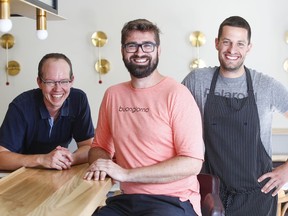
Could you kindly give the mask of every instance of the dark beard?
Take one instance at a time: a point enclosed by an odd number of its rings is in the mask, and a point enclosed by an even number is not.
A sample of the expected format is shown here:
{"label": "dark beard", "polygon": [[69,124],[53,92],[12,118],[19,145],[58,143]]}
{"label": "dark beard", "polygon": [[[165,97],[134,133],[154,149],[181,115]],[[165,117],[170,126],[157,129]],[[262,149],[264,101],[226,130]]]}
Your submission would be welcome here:
{"label": "dark beard", "polygon": [[219,61],[222,68],[227,71],[232,72],[237,72],[239,69],[240,68],[243,66],[244,62],[244,60],[237,65],[233,66],[228,65],[230,64],[225,63],[225,61],[221,59],[220,60],[220,56],[218,56]]}
{"label": "dark beard", "polygon": [[[148,65],[142,66],[141,64],[140,66],[132,63],[130,60],[130,62],[123,58],[124,63],[127,69],[133,77],[139,78],[143,78],[147,77],[152,74],[155,69],[157,68],[159,60],[157,55],[156,58],[152,63],[150,57],[149,60]],[[130,57],[133,58],[133,57],[134,56]]]}
{"label": "dark beard", "polygon": [[241,68],[243,64],[237,65],[232,67],[228,65],[224,64],[221,64],[221,67],[225,70],[231,72],[236,72],[240,69],[238,68]]}

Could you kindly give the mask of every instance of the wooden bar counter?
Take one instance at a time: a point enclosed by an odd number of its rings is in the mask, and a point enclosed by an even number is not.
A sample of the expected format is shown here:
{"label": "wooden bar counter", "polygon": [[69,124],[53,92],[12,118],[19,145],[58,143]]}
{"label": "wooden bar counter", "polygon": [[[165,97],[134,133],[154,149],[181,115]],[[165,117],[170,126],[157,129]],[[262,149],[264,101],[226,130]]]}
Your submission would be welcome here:
{"label": "wooden bar counter", "polygon": [[88,164],[83,164],[74,166],[69,170],[62,170],[64,171],[30,168],[21,168],[13,172],[7,176],[0,179],[0,215],[3,216],[91,216],[95,209],[102,203],[112,186],[112,181],[108,178],[104,181],[87,181],[83,179],[84,174],[88,168]]}

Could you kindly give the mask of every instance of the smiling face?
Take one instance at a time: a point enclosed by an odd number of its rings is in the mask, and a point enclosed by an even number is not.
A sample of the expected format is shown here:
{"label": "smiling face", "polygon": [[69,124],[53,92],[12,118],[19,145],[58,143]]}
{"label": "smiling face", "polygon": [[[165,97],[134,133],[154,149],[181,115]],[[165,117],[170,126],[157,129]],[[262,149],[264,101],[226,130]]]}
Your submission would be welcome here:
{"label": "smiling face", "polygon": [[[159,46],[155,46],[154,51],[152,52],[147,53],[143,52],[142,48],[140,47],[139,46],[137,51],[133,53],[127,53],[124,47],[122,47],[122,55],[123,61],[128,71],[130,72],[131,76],[138,78],[143,78],[148,76],[153,73],[153,72],[157,67],[159,59],[160,50]],[[154,33],[152,32],[131,31],[129,35],[126,39],[125,44],[131,43],[140,44],[141,44],[149,42],[156,44],[154,37]]]}
{"label": "smiling face", "polygon": [[[55,111],[59,110],[69,95],[70,91],[70,89],[72,86],[74,77],[70,78],[70,67],[68,63],[64,60],[62,59],[58,59],[50,58],[45,61],[42,67],[42,77],[38,77],[37,80],[39,88],[41,89],[44,97],[44,102],[49,112],[50,111]],[[45,81],[60,81],[63,80],[71,80],[71,83],[61,85],[59,82],[53,86],[49,86],[48,83],[42,82]]]}
{"label": "smiling face", "polygon": [[248,34],[246,29],[238,27],[224,26],[223,29],[222,34],[220,38],[216,38],[215,43],[216,48],[218,51],[218,57],[219,59],[221,72],[225,74],[234,73],[235,76],[237,74],[242,75],[244,72],[244,62],[246,55],[250,50],[252,45],[248,42]]}

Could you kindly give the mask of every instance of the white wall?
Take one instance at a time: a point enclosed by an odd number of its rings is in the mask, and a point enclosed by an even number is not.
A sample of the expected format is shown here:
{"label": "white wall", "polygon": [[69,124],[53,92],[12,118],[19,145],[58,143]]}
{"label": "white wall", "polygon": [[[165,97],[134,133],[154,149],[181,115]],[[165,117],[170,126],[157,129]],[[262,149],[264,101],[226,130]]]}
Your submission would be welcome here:
{"label": "white wall", "polygon": [[[196,55],[196,49],[191,46],[189,40],[189,35],[194,31],[201,30],[206,36],[207,43],[200,49],[200,57],[209,65],[218,65],[217,54],[214,47],[214,40],[217,35],[218,25],[227,17],[233,15],[243,16],[250,24],[252,28],[252,39],[253,47],[246,61],[246,66],[257,69],[274,77],[288,86],[288,73],[283,70],[283,62],[288,56],[288,44],[285,43],[284,34],[288,29],[288,19],[287,12],[288,4],[287,0],[252,0],[220,0],[216,1],[210,0],[182,0],[178,1],[166,0],[148,0],[144,1],[132,0],[87,0],[83,1],[75,0],[59,0],[59,14],[67,19],[63,21],[48,21],[49,38],[44,41],[38,40],[35,35],[36,22],[28,18],[12,18],[13,28],[11,32],[17,41],[13,48],[9,50],[9,59],[18,61],[21,65],[21,71],[19,75],[13,77],[9,77],[10,85],[6,86],[4,67],[6,59],[6,50],[0,47],[0,124],[3,120],[9,103],[17,95],[26,90],[37,87],[36,82],[38,61],[48,52],[61,52],[67,55],[72,61],[74,69],[75,79],[74,87],[82,88],[88,95],[95,125],[97,120],[98,109],[105,89],[109,86],[129,79],[129,75],[122,62],[120,51],[120,31],[125,22],[138,18],[146,18],[156,23],[162,31],[161,40],[162,52],[159,67],[161,73],[173,77],[180,82],[189,73],[189,64]],[[102,57],[108,59],[111,64],[111,71],[103,77],[103,84],[98,84],[98,75],[94,68],[98,50],[91,44],[91,34],[96,31],[104,31],[108,37],[108,43],[101,49]],[[287,127],[287,121],[278,116],[273,127]]]}

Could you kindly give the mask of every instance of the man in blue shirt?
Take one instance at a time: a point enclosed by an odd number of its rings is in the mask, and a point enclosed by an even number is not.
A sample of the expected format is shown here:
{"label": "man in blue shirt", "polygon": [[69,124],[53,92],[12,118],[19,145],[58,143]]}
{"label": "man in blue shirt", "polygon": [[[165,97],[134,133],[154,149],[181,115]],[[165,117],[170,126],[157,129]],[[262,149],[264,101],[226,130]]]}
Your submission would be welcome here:
{"label": "man in blue shirt", "polygon": [[[86,94],[82,90],[73,88],[72,87],[74,80],[71,61],[65,55],[58,53],[51,53],[44,56],[39,63],[37,81],[39,88],[27,91],[16,97],[10,104],[0,130],[0,170],[14,170],[21,167],[41,167],[61,170],[68,169],[73,165],[87,162],[88,154],[94,133],[94,129],[91,117],[90,108]],[[68,146],[73,138],[77,143],[78,149],[73,153],[68,150]]]}

